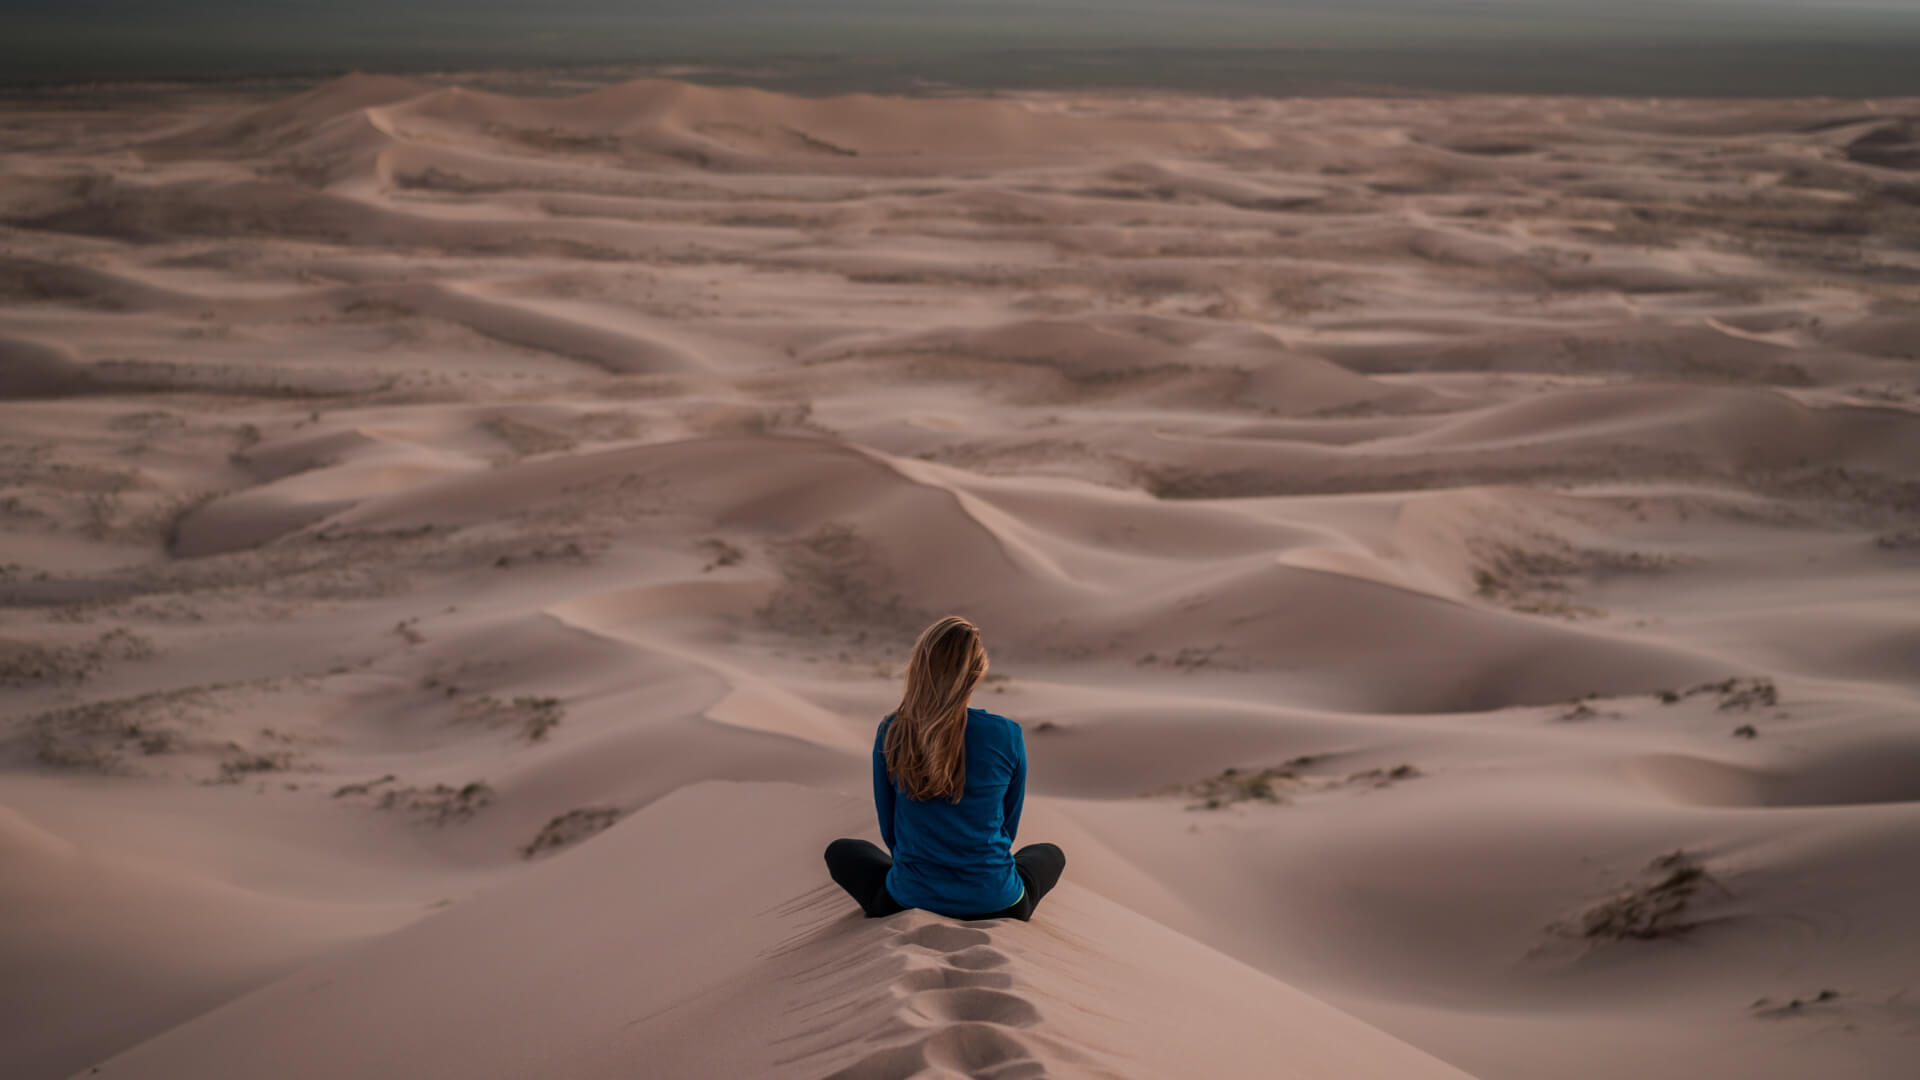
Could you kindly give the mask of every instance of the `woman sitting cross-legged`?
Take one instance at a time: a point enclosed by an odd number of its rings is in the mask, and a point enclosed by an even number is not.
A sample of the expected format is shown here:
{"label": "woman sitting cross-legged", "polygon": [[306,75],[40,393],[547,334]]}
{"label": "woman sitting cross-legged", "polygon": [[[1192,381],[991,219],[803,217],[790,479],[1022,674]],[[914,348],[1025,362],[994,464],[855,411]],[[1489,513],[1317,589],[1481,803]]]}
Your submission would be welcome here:
{"label": "woman sitting cross-legged", "polygon": [[856,900],[870,919],[916,907],[963,920],[1002,918],[1028,919],[1064,870],[1065,854],[1054,844],[1038,843],[1012,851],[1025,794],[1026,758],[1021,728],[1008,718],[970,706],[970,696],[987,671],[987,657],[977,627],[959,616],[946,616],[924,630],[915,645],[900,706],[880,723],[873,752],[873,785],[881,835],[892,855],[867,841],[843,838],[831,843],[824,853],[830,876]]}

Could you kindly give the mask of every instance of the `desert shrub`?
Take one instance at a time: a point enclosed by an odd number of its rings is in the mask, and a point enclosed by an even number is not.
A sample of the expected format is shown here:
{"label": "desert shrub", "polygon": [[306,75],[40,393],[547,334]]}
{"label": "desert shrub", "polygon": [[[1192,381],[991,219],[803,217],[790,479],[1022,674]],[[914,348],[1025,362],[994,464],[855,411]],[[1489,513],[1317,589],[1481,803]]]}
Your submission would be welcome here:
{"label": "desert shrub", "polygon": [[613,825],[623,815],[620,810],[610,807],[586,807],[569,811],[550,820],[528,844],[521,848],[522,857],[531,859],[542,853],[566,847],[584,840]]}
{"label": "desert shrub", "polygon": [[1700,925],[1691,910],[1703,889],[1725,889],[1695,857],[1680,849],[1653,859],[1642,873],[1648,879],[1584,911],[1572,927],[1578,936],[1591,940],[1651,940],[1679,936]]}

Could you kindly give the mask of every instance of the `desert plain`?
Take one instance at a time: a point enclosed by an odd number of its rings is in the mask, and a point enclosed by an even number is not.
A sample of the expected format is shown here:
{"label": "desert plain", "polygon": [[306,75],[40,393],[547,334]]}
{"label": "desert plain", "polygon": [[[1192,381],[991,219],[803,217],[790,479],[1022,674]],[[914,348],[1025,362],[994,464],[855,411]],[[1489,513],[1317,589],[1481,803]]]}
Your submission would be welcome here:
{"label": "desert plain", "polygon": [[[1914,1077],[1920,1054],[1920,102],[1413,96],[1219,99],[1144,92],[809,98],[651,78],[596,87],[351,75],[298,90],[216,85],[11,97],[0,110],[0,1072],[9,1077],[1287,1078],[1545,1080]],[[837,835],[874,837],[868,754],[918,628],[951,611],[982,626],[993,666],[974,703],[1022,723],[1032,764],[1021,840],[1060,843],[1070,865],[1033,922],[962,923],[918,912],[868,922],[826,877],[819,853]]]}

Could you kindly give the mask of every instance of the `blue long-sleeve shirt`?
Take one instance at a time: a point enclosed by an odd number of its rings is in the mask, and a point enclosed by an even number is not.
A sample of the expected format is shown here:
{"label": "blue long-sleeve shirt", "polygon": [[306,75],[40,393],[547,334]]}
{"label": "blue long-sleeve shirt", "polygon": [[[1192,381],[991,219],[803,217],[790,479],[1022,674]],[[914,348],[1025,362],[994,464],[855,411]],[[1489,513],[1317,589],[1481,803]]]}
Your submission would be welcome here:
{"label": "blue long-sleeve shirt", "polygon": [[964,736],[964,790],[958,804],[947,798],[912,800],[890,780],[886,766],[884,744],[892,713],[879,726],[873,752],[873,784],[880,830],[894,860],[885,882],[888,890],[899,904],[951,916],[986,914],[1010,907],[1022,897],[1025,885],[1015,869],[1011,853],[1024,802],[1026,759],[1022,730],[1012,719],[970,706]]}

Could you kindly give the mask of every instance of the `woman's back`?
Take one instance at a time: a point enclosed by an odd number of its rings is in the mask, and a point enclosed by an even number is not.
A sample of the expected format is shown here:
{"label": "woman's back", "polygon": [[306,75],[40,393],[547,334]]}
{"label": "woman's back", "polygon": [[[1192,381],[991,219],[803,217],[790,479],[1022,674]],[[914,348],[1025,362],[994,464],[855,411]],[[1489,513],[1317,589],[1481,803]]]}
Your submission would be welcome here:
{"label": "woman's back", "polygon": [[943,616],[920,634],[908,663],[902,701],[880,724],[872,754],[873,789],[879,827],[891,854],[862,839],[842,837],[829,844],[824,854],[829,874],[873,919],[916,907],[959,918],[1031,918],[1037,904],[1059,882],[1066,856],[1056,845],[1040,843],[1013,850],[1025,797],[1026,755],[1022,730],[1009,718],[970,706],[972,693],[987,674],[988,658],[977,627],[959,615]]}
{"label": "woman's back", "polygon": [[911,799],[887,774],[884,745],[892,714],[879,725],[874,748],[875,801],[882,835],[895,860],[886,882],[888,891],[903,905],[949,914],[988,912],[1008,907],[1019,899],[1024,886],[1015,870],[1012,849],[1024,800],[1026,759],[1022,730],[1010,718],[969,706],[964,737],[965,784],[958,803],[949,798]]}

